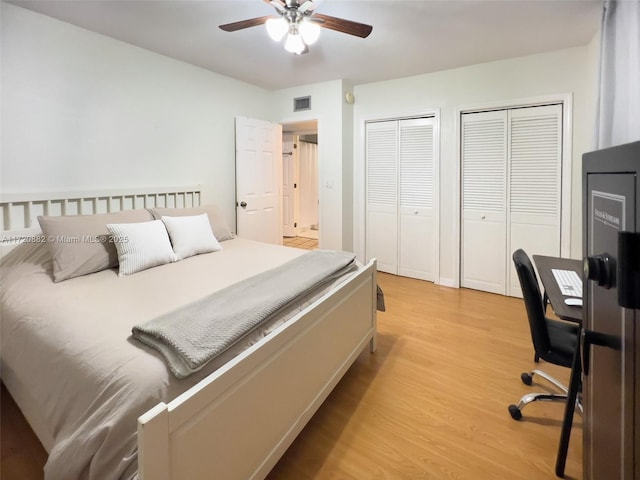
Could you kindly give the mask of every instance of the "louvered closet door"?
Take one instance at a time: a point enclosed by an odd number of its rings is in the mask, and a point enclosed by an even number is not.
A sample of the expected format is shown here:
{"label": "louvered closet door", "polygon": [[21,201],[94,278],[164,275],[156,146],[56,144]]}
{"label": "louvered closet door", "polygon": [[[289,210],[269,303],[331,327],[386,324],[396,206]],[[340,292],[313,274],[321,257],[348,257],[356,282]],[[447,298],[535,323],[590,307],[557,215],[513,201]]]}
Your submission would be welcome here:
{"label": "louvered closet door", "polygon": [[506,215],[507,147],[507,110],[467,114],[462,115],[462,225],[461,286],[501,294],[505,294],[507,245]]}
{"label": "louvered closet door", "polygon": [[[530,254],[560,256],[561,156],[562,134],[562,105],[557,105],[516,109],[510,111],[510,139],[509,184],[509,255],[520,247]],[[521,291],[513,262],[509,262],[508,295],[521,296]]]}
{"label": "louvered closet door", "polygon": [[368,123],[366,127],[366,177],[367,181],[366,190],[366,258],[377,258],[377,267],[380,271],[398,274],[398,161],[398,121],[392,121],[382,122]]}
{"label": "louvered closet door", "polygon": [[434,282],[434,251],[435,247],[433,203],[433,173],[434,153],[433,118],[399,120],[399,175],[400,179],[399,220],[399,263],[398,274]]}

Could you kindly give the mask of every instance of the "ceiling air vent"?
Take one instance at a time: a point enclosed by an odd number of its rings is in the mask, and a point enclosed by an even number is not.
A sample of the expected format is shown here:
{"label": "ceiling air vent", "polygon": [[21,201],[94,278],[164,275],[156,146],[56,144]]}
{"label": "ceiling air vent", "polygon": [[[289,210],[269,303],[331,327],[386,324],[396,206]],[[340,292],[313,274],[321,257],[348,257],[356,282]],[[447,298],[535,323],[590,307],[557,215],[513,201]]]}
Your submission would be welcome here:
{"label": "ceiling air vent", "polygon": [[302,97],[294,98],[294,112],[296,112],[306,110],[310,110],[311,108],[311,96],[305,96],[307,97]]}

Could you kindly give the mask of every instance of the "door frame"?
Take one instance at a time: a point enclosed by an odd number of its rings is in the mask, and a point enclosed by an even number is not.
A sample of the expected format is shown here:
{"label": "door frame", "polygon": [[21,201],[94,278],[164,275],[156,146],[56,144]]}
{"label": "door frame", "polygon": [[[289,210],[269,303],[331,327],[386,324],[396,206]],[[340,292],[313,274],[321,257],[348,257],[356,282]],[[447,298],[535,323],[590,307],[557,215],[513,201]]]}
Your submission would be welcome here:
{"label": "door frame", "polygon": [[[320,177],[321,173],[320,156],[320,136],[319,132],[320,128],[319,123],[320,125],[319,119],[314,117],[305,120],[299,119],[295,121],[282,121],[278,122],[283,128],[283,135],[288,134],[293,135],[294,144],[299,140],[299,136],[307,134],[314,134],[318,136],[317,149],[318,147],[316,174],[318,196],[317,215],[319,225],[321,220],[322,192]],[[302,128],[284,133],[284,126],[296,126],[310,123],[315,121],[316,129],[306,129]],[[321,225],[318,231],[319,236],[318,241],[321,246],[322,228]],[[296,161],[299,161],[299,152],[295,152]],[[295,226],[295,234],[299,234],[299,228]]]}
{"label": "door frame", "polygon": [[385,113],[359,116],[357,120],[360,132],[360,141],[355,145],[354,172],[354,251],[359,261],[366,263],[366,137],[366,124],[370,122],[398,120],[426,117],[434,118],[433,133],[434,146],[433,183],[433,207],[434,241],[433,261],[434,269],[434,284],[440,284],[440,163],[440,152],[441,140],[440,127],[441,119],[440,108],[435,108],[413,112]]}
{"label": "door frame", "polygon": [[456,274],[455,278],[440,283],[455,288],[460,288],[461,280],[461,254],[462,248],[461,225],[462,210],[461,199],[462,192],[461,185],[462,178],[461,173],[462,162],[461,147],[462,136],[461,132],[462,126],[461,117],[462,113],[472,113],[490,110],[520,108],[562,103],[562,148],[561,173],[560,244],[560,257],[570,257],[571,251],[571,222],[572,176],[573,154],[572,150],[573,136],[573,93],[565,93],[515,99],[485,102],[477,104],[462,105],[455,108],[455,133],[456,157],[454,177],[454,186],[452,190],[454,210],[456,214],[454,224],[454,244],[458,247],[453,249],[454,254],[453,263]]}

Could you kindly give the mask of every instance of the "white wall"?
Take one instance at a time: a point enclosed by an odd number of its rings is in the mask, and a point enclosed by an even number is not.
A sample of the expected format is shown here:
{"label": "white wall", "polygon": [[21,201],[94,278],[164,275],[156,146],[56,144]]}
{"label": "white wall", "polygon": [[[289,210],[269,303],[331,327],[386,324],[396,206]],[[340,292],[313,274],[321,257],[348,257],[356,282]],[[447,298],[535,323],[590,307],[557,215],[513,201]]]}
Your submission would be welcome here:
{"label": "white wall", "polygon": [[363,255],[364,201],[364,120],[402,116],[440,109],[440,282],[446,284],[455,284],[458,277],[457,260],[459,253],[456,232],[459,213],[456,208],[455,189],[457,161],[456,123],[455,116],[456,108],[490,102],[509,102],[516,99],[569,93],[573,95],[572,129],[573,154],[571,239],[570,244],[571,256],[581,256],[581,200],[580,167],[582,154],[592,148],[592,142],[595,102],[593,86],[593,45],[542,54],[476,65],[396,80],[355,86],[354,145],[355,158],[354,191],[355,243],[357,254]]}
{"label": "white wall", "polygon": [[342,142],[343,201],[342,205],[343,213],[343,244],[342,248],[349,251],[355,251],[354,238],[354,147],[354,131],[352,127],[354,116],[354,105],[346,102],[345,95],[348,92],[353,93],[353,86],[349,83],[343,80],[341,96],[342,108],[342,123],[343,127]]}
{"label": "white wall", "polygon": [[[328,249],[351,249],[349,238],[344,239],[343,216],[351,217],[352,211],[345,211],[344,206],[345,196],[352,196],[352,191],[346,189],[343,183],[343,139],[350,134],[351,125],[343,125],[343,110],[345,103],[343,99],[343,81],[337,80],[271,92],[271,104],[270,121],[282,123],[293,123],[316,119],[318,123],[318,149],[319,183],[320,247]],[[293,112],[293,98],[311,95],[311,110]]]}
{"label": "white wall", "polygon": [[2,3],[1,96],[2,131],[1,136],[0,189],[6,193],[56,191],[203,184],[204,201],[221,204],[231,225],[235,225],[235,169],[234,120],[235,115],[259,118],[267,118],[268,93],[264,90],[74,26],[9,4]]}

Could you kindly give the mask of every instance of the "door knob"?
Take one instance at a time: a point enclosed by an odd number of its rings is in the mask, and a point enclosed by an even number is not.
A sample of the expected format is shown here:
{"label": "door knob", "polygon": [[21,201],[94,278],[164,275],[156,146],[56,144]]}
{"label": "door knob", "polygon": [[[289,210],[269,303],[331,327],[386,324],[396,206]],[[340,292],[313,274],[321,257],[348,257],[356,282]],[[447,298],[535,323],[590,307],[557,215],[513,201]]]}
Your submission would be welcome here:
{"label": "door knob", "polygon": [[241,207],[244,208],[248,205],[247,204],[245,201],[242,201],[240,204]]}
{"label": "door knob", "polygon": [[616,263],[614,258],[610,255],[606,253],[602,254],[586,257],[583,261],[583,268],[585,276],[590,280],[595,281],[597,285],[609,289],[616,285]]}

